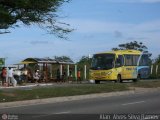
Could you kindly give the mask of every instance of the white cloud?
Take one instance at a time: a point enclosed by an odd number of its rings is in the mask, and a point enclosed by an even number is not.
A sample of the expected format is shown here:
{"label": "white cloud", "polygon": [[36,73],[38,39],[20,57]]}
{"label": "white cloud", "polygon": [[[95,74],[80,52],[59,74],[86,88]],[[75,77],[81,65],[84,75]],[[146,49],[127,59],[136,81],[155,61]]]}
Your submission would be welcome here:
{"label": "white cloud", "polygon": [[[106,42],[108,38],[107,34],[108,35],[112,36],[113,41],[112,41],[115,45],[115,47],[119,45],[118,44],[127,42],[135,40],[143,42],[151,51],[151,52],[156,53],[152,55],[156,56],[158,54],[154,49],[156,48],[158,51],[159,47],[159,43],[160,33],[159,35],[160,29],[160,20],[151,21],[147,22],[143,22],[138,24],[134,23],[130,24],[131,23],[112,22],[92,20],[78,19],[73,19],[68,21],[73,25],[74,27],[75,25],[77,30],[75,32],[83,34],[96,34],[94,35],[101,34],[106,34]],[[115,37],[115,31],[118,31],[120,34],[121,32],[121,37]],[[111,47],[112,47],[111,45],[109,46],[108,47],[106,43],[106,48]],[[107,41],[111,43],[111,40],[109,40]],[[132,38],[133,39],[128,39],[128,38]],[[97,45],[98,44],[94,45],[97,46]],[[117,40],[119,41],[116,41]]]}
{"label": "white cloud", "polygon": [[76,32],[83,33],[112,33],[116,31],[118,31],[122,33],[124,33],[124,32],[128,34],[131,33],[140,33],[138,32],[145,33],[151,33],[153,34],[160,30],[160,20],[145,22],[137,24],[135,23],[129,23],[113,22],[102,21],[94,20],[77,19],[71,19],[73,20],[68,20],[76,30]]}
{"label": "white cloud", "polygon": [[[142,41],[149,49],[153,54],[155,56],[156,56],[160,53],[156,52],[159,51],[160,25],[160,20],[141,23],[139,24],[132,24],[128,23],[114,22],[101,21],[86,19],[88,20],[82,19],[72,19],[68,20],[73,27],[73,28],[78,29],[73,32],[71,37],[71,41],[60,40],[54,39],[51,37],[46,36],[46,37],[40,35],[34,36],[29,37],[24,35],[24,37],[14,37],[12,33],[7,35],[9,37],[1,37],[0,54],[1,57],[8,57],[8,63],[17,63],[24,59],[24,58],[31,57],[48,57],[59,56],[64,55],[69,56],[75,60],[78,60],[82,55],[86,55],[98,52],[109,50],[114,47],[117,47],[119,44],[124,43],[135,40],[140,41]],[[103,35],[101,38],[101,34]]]}
{"label": "white cloud", "polygon": [[33,45],[42,44],[49,44],[49,42],[47,41],[42,41],[37,40],[29,42]]}
{"label": "white cloud", "polygon": [[92,20],[78,19],[71,19],[73,20],[68,20],[69,23],[73,25],[72,26],[76,29],[77,32],[84,33],[104,33],[108,32],[109,33],[117,30],[118,29],[123,27],[124,26],[128,26],[130,28],[134,26],[133,24],[120,23],[116,22],[108,22]]}

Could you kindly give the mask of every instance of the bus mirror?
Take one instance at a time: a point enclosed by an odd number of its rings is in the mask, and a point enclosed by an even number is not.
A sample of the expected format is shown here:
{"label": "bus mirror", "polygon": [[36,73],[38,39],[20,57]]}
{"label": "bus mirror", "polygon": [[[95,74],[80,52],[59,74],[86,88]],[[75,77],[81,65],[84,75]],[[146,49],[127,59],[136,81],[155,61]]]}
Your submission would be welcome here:
{"label": "bus mirror", "polygon": [[116,58],[118,58],[118,55],[116,55]]}

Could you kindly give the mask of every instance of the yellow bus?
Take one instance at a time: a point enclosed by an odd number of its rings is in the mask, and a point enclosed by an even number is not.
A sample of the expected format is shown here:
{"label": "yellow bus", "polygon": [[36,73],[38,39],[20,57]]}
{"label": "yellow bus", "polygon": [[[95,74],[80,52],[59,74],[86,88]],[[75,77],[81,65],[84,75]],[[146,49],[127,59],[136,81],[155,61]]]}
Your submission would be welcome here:
{"label": "yellow bus", "polygon": [[136,50],[119,50],[115,51],[105,52],[95,54],[93,55],[92,62],[90,70],[90,80],[95,80],[96,85],[97,84],[101,82],[99,81],[109,80],[117,82],[121,82],[124,80],[133,80],[135,83],[138,79],[142,78],[146,78],[148,77],[150,73],[149,66],[149,61],[150,61],[149,57],[150,55],[146,53]]}

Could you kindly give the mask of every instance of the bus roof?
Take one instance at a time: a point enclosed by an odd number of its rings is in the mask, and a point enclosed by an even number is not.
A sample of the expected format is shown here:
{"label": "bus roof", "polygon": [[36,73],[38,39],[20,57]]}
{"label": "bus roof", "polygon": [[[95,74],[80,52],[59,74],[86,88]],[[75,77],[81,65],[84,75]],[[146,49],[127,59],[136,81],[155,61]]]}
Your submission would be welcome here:
{"label": "bus roof", "polygon": [[97,54],[138,54],[136,55],[142,54],[142,52],[137,50],[118,50],[114,51],[110,51],[106,52],[96,53]]}

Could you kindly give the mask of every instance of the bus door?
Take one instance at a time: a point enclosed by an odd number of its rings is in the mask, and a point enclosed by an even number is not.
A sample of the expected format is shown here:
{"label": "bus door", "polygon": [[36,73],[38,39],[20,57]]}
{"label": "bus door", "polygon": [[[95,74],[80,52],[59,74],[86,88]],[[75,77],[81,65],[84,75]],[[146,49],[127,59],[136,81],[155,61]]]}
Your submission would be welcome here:
{"label": "bus door", "polygon": [[124,74],[124,79],[133,79],[137,78],[137,62],[139,58],[139,55],[124,55],[125,57],[125,65],[123,69],[125,70],[123,70]]}
{"label": "bus door", "polygon": [[125,76],[124,71],[124,56],[122,55],[118,55],[116,59],[115,68],[116,71],[118,76],[119,73],[121,75],[121,79],[124,79]]}

